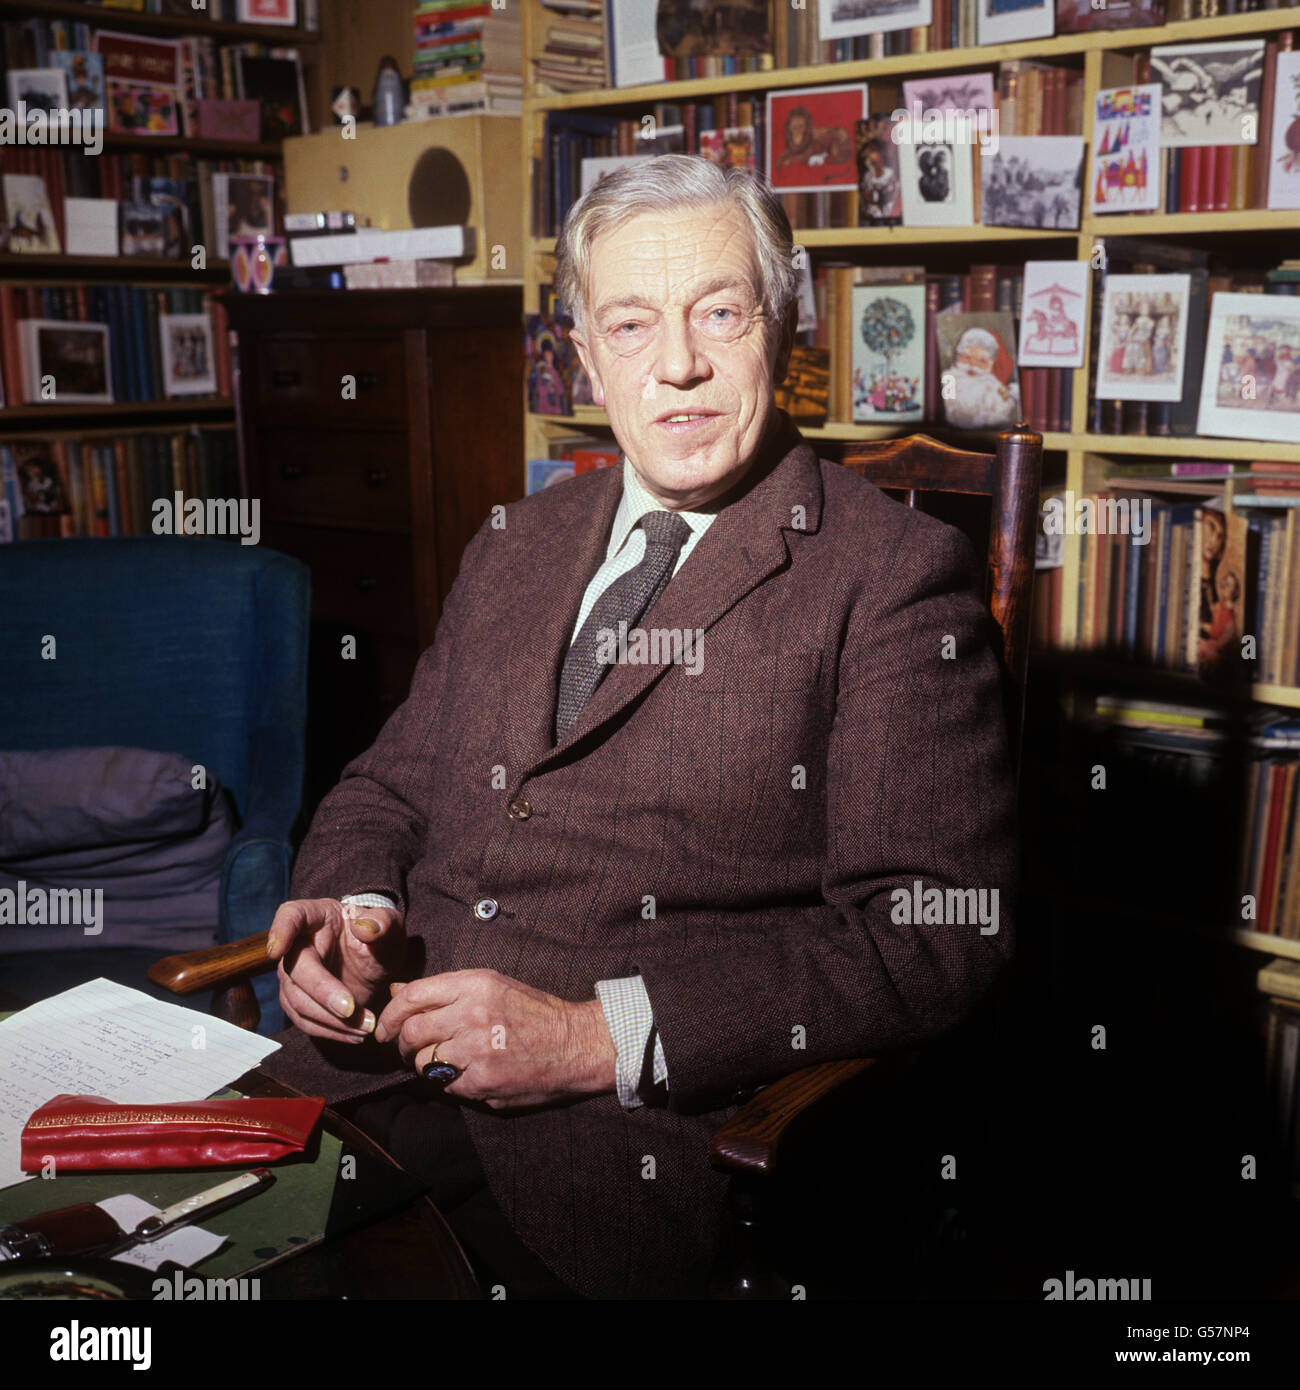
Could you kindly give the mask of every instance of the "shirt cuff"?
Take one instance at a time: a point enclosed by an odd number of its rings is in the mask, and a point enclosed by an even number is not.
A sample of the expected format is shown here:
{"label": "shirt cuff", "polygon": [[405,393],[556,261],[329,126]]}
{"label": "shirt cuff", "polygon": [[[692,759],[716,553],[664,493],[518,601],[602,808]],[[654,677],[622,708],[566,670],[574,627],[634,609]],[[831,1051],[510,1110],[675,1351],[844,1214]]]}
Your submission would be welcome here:
{"label": "shirt cuff", "polygon": [[397,912],[397,904],[390,898],[383,894],[377,893],[347,894],[338,900],[344,904],[350,904],[363,907],[386,908]]}
{"label": "shirt cuff", "polygon": [[641,1093],[651,1039],[654,1043],[651,1074],[654,1085],[664,1085],[667,1081],[667,1068],[662,1046],[654,1026],[653,1012],[644,983],[639,974],[621,979],[598,981],[595,985],[616,1050],[616,1089],[619,1101],[626,1108],[636,1108],[644,1103]]}

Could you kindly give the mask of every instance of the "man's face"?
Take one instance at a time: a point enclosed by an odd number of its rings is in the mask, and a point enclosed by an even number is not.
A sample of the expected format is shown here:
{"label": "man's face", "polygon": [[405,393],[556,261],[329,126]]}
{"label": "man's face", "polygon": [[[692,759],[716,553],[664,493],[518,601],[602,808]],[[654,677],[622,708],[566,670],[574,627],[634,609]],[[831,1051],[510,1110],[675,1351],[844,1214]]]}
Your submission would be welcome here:
{"label": "man's face", "polygon": [[586,332],[571,334],[592,383],[594,402],[605,406],[618,441],[645,487],[667,510],[688,510],[702,505],[731,488],[749,469],[773,412],[775,381],[783,378],[793,339],[793,315],[783,331],[764,317],[758,291],[760,271],[753,235],[741,211],[721,204],[707,210],[644,214],[597,238],[592,247]]}

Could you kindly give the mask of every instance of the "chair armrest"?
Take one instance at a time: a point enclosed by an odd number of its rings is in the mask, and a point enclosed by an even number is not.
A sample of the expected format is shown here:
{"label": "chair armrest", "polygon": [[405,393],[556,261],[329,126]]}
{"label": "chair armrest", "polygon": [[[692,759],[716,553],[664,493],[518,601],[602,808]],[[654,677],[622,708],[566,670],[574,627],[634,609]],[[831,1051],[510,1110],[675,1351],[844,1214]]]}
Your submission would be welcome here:
{"label": "chair armrest", "polygon": [[210,988],[218,989],[275,967],[276,963],[267,956],[268,931],[245,939],[191,952],[174,955],[156,962],[147,969],[147,976],[151,981],[175,994],[188,995]]}
{"label": "chair armrest", "polygon": [[760,1091],[714,1132],[710,1148],[710,1160],[714,1168],[727,1172],[760,1176],[770,1174],[775,1167],[779,1150],[796,1118],[851,1079],[871,1069],[888,1070],[887,1062],[876,1058],[860,1058],[820,1063],[783,1076]]}

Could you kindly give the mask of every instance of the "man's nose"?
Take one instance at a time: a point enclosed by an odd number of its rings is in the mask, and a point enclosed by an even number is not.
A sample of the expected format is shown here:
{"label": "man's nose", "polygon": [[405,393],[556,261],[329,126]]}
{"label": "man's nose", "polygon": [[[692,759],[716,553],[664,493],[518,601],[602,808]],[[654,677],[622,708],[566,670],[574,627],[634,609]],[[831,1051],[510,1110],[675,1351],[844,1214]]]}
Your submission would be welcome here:
{"label": "man's nose", "polygon": [[656,377],[665,384],[677,384],[696,379],[708,372],[707,359],[700,337],[686,315],[666,315],[660,320],[656,357]]}

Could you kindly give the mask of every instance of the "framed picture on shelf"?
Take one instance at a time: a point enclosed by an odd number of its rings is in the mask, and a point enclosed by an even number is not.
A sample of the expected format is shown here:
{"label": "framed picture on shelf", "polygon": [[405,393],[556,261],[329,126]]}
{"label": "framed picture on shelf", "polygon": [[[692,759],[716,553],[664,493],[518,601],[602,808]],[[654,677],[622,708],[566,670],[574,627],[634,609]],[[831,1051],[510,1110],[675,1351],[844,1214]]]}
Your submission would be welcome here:
{"label": "framed picture on shelf", "polygon": [[940,368],[939,396],[947,423],[963,429],[1001,429],[1016,423],[1021,417],[1021,398],[1015,359],[1015,341],[1012,315],[1006,312],[951,312],[934,316]]}
{"label": "framed picture on shelf", "polygon": [[972,147],[967,142],[943,143],[915,143],[908,141],[897,145],[902,189],[903,226],[971,226],[973,219]]}
{"label": "framed picture on shelf", "polygon": [[1300,444],[1300,298],[1294,296],[1218,293],[1213,295],[1200,398],[1197,432],[1203,435]]}
{"label": "framed picture on shelf", "polygon": [[14,440],[11,446],[15,472],[21,496],[23,514],[49,516],[67,514],[69,508],[52,442],[48,440]]}
{"label": "framed picture on shelf", "polygon": [[167,211],[162,207],[151,202],[131,201],[120,204],[120,251],[123,256],[142,256],[161,257],[165,255],[167,242]]}
{"label": "framed picture on shelf", "polygon": [[819,6],[819,39],[823,41],[851,38],[865,34],[928,26],[932,23],[932,0],[816,0]]}
{"label": "framed picture on shelf", "polygon": [[1095,393],[1098,400],[1126,400],[1154,402],[1178,402],[1182,397],[1191,277],[1186,274],[1150,275],[1111,275],[1105,277]]}
{"label": "framed picture on shelf", "polygon": [[1166,8],[1165,0],[1106,0],[1105,5],[1098,5],[1092,0],[1057,0],[1056,17],[1056,31],[1061,34],[1077,32],[1164,25]]}
{"label": "framed picture on shelf", "polygon": [[1002,136],[996,144],[983,151],[981,161],[981,218],[983,225],[1068,230],[1078,228],[1080,209],[1080,174],[1085,150],[1082,136]]}
{"label": "framed picture on shelf", "polygon": [[211,319],[207,314],[159,315],[160,347],[163,371],[164,390],[167,397],[210,396],[218,393]]}
{"label": "framed picture on shelf", "polygon": [[108,127],[111,132],[163,136],[180,135],[179,103],[181,80],[180,42],[99,29],[93,37],[94,50],[103,60]]}
{"label": "framed picture on shelf", "polygon": [[11,253],[58,254],[61,250],[61,244],[44,179],[38,175],[25,175],[4,173],[2,179],[5,214],[5,247]]}
{"label": "framed picture on shelf", "polygon": [[924,419],[926,335],[925,284],[855,286],[852,291],[852,417],[854,422],[910,422]]}
{"label": "framed picture on shelf", "polygon": [[[18,324],[24,399],[27,404],[111,404],[113,400],[109,347],[109,328],[107,324],[41,320],[20,320]],[[52,392],[46,389],[46,378],[52,378]]]}
{"label": "framed picture on shelf", "polygon": [[898,148],[892,137],[894,119],[892,115],[876,115],[854,123],[858,177],[859,199],[859,225],[864,226],[886,226],[900,224],[902,217],[902,195]]}
{"label": "framed picture on shelf", "polygon": [[767,167],[770,186],[779,193],[857,188],[857,170],[854,139],[855,124],[867,115],[867,88],[865,83],[785,90],[767,93]]}
{"label": "framed picture on shelf", "polygon": [[61,66],[47,68],[11,69],[7,74],[7,87],[9,106],[16,111],[21,102],[28,111],[52,112],[69,108],[67,74]]}
{"label": "framed picture on shelf", "polygon": [[1088,261],[1028,261],[1024,268],[1018,363],[1023,366],[1075,368],[1082,367],[1090,308],[1089,285],[1090,267]]}
{"label": "framed picture on shelf", "polygon": [[[1269,171],[1267,206],[1272,209],[1300,209],[1300,52],[1286,51],[1277,53],[1276,73],[1271,141],[1268,147]],[[1261,132],[1261,141],[1269,139],[1270,132]]]}
{"label": "framed picture on shelf", "polygon": [[1011,43],[1052,36],[1054,32],[1055,14],[1055,0],[976,0],[977,43],[981,45]]}
{"label": "framed picture on shelf", "polygon": [[274,234],[274,182],[270,176],[217,173],[213,177],[213,191],[216,210],[217,254],[222,260],[230,257],[230,242],[232,237],[270,236]]}
{"label": "framed picture on shelf", "polygon": [[252,24],[260,23],[293,27],[297,21],[297,0],[237,0],[237,22]]}
{"label": "framed picture on shelf", "polygon": [[[729,0],[723,5],[711,0],[643,0],[637,0],[641,8],[653,15],[651,40],[657,44],[659,54],[668,59],[715,57],[737,57],[772,53],[769,0]],[[621,28],[618,16],[611,19],[615,33]]]}
{"label": "framed picture on shelf", "polygon": [[260,109],[260,138],[265,141],[276,141],[309,133],[302,69],[298,58],[251,56],[236,49],[237,79],[237,97],[242,100],[256,100]]}
{"label": "framed picture on shelf", "polygon": [[1094,133],[1089,179],[1090,208],[1095,213],[1146,211],[1159,209],[1161,90],[1159,83],[1134,87],[1103,89],[1096,94]]}
{"label": "framed picture on shelf", "polygon": [[1162,116],[1159,144],[1166,147],[1248,145],[1257,143],[1265,49],[1264,39],[1156,46],[1150,50],[1151,77],[1161,84]]}

